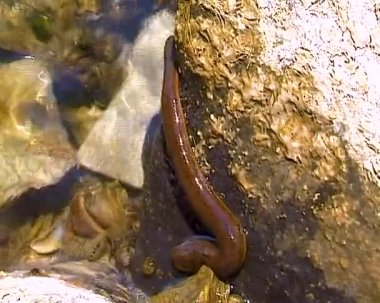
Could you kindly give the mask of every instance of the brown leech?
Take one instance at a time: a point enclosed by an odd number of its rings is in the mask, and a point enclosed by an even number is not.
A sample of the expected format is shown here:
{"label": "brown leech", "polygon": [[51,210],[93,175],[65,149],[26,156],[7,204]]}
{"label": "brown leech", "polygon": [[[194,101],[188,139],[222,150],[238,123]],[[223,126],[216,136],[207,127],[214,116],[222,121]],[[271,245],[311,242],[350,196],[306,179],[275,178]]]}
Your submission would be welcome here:
{"label": "brown leech", "polygon": [[163,128],[168,154],[172,162],[179,182],[185,193],[190,206],[203,224],[216,238],[216,243],[198,237],[187,241],[175,247],[172,252],[172,258],[173,264],[178,270],[193,273],[199,270],[202,265],[207,265],[222,279],[236,273],[241,268],[246,256],[246,237],[240,220],[231,212],[220,198],[209,185],[207,180],[198,166],[189,142],[187,129],[179,94],[179,75],[173,61],[174,38],[170,37],[166,42],[165,47],[164,79],[161,100],[161,113],[163,121]]}

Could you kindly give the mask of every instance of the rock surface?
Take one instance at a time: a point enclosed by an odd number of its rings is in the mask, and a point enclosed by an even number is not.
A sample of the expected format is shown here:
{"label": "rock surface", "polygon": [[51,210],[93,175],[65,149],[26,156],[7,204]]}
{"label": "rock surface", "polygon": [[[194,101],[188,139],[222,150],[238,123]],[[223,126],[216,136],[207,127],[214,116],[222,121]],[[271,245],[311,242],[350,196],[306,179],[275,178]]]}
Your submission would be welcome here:
{"label": "rock surface", "polygon": [[[235,290],[244,294],[253,301],[272,303],[309,302],[356,303],[377,302],[380,297],[380,277],[377,264],[380,260],[379,216],[380,195],[375,166],[379,155],[373,147],[377,145],[378,87],[372,74],[379,62],[374,39],[377,3],[348,1],[307,3],[303,1],[284,2],[274,1],[236,1],[218,2],[205,0],[179,1],[175,32],[181,68],[181,95],[196,156],[199,164],[215,189],[233,211],[240,216],[247,230],[249,250],[244,268],[234,280]],[[158,179],[165,166],[157,154],[151,154],[151,161],[146,168],[153,176],[149,182],[145,216],[141,231],[144,236],[138,244],[142,247],[173,245],[182,241],[186,231],[183,227],[181,213],[174,209],[173,196],[165,182]],[[170,267],[170,257],[160,258],[155,259],[159,274],[145,279],[146,289],[153,291],[163,284],[159,277],[172,277],[177,275]],[[164,214],[171,219],[169,223],[158,223]],[[353,22],[368,15],[370,23]],[[355,125],[369,126],[366,131],[358,132]],[[352,36],[355,28],[365,27]],[[347,22],[347,30],[341,28],[343,22]],[[169,234],[162,241],[161,234]],[[157,188],[161,189],[160,195],[156,194]],[[371,162],[370,169],[364,164]]]}
{"label": "rock surface", "polygon": [[163,72],[163,46],[167,37],[174,32],[174,20],[172,15],[165,10],[159,12],[146,21],[145,25],[134,44],[131,57],[128,63],[128,76],[125,80],[120,90],[114,98],[109,107],[96,124],[80,148],[78,155],[80,163],[84,166],[92,170],[122,181],[134,187],[141,188],[143,183],[142,153],[144,142],[147,138],[148,131],[151,125],[153,117],[159,112]]}
{"label": "rock surface", "polygon": [[0,138],[0,208],[9,200],[18,196],[30,188],[37,189],[58,182],[70,168],[76,164],[76,154],[69,142],[67,134],[61,122],[55,98],[52,91],[51,79],[46,64],[40,61],[31,59],[24,59],[0,66],[0,76],[2,80],[0,84],[1,95],[0,100],[1,131]]}
{"label": "rock surface", "polygon": [[0,279],[0,297],[2,298],[2,302],[7,303],[11,303],[19,301],[22,302],[36,302],[45,303],[52,302],[83,303],[87,302],[102,303],[111,303],[111,301],[90,291],[85,290],[66,283],[61,280],[55,278],[41,277],[28,277],[24,278],[10,277]]}

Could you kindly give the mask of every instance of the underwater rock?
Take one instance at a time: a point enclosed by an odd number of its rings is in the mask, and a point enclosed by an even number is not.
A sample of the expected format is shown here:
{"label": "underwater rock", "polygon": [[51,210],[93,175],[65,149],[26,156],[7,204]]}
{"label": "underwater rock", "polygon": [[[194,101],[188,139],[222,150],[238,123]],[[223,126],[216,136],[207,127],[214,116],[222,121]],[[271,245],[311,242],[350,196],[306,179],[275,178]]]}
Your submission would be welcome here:
{"label": "underwater rock", "polygon": [[63,212],[60,216],[53,218],[51,225],[40,229],[40,233],[32,240],[30,244],[30,248],[36,253],[40,255],[46,255],[51,254],[61,249],[63,241],[65,230],[65,223],[66,223],[64,219],[67,212]]}
{"label": "underwater rock", "polygon": [[137,213],[137,207],[133,200],[128,195],[127,191],[116,181],[102,181],[95,177],[86,175],[78,184],[74,189],[74,193],[72,198],[69,203],[69,208],[65,236],[63,242],[61,254],[65,256],[88,260],[97,260],[103,257],[109,258],[113,257],[117,265],[119,265],[124,268],[129,265],[130,254],[133,250],[135,235],[137,231],[139,223]]}
{"label": "underwater rock", "polygon": [[0,75],[1,79],[0,88],[1,93],[0,100],[1,130],[0,139],[0,207],[4,206],[7,201],[18,196],[30,188],[37,189],[58,182],[65,173],[76,164],[76,154],[69,142],[67,134],[62,124],[51,86],[51,80],[45,65],[37,60],[25,59],[0,66]]}
{"label": "underwater rock", "polygon": [[[53,214],[45,214],[40,216],[35,220],[28,220],[25,222],[18,222],[9,228],[8,240],[4,245],[0,246],[0,269],[9,271],[24,264],[38,260],[45,260],[47,259],[54,260],[54,254],[61,248],[63,237],[64,226],[62,223],[62,216]],[[15,221],[20,218],[13,218]]]}
{"label": "underwater rock", "polygon": [[142,152],[143,146],[149,135],[149,127],[157,127],[157,125],[150,125],[155,114],[159,112],[163,70],[163,48],[165,40],[173,31],[174,25],[173,16],[165,10],[159,12],[147,20],[133,47],[131,58],[128,62],[128,76],[110,105],[96,124],[80,148],[78,154],[80,164],[90,169],[121,181],[138,188],[143,185]]}
{"label": "underwater rock", "polygon": [[177,8],[177,0],[155,0],[154,3],[155,3],[154,7],[155,9],[159,9],[163,7],[166,7],[170,9],[170,11],[171,11],[175,12]]}
{"label": "underwater rock", "polygon": [[82,106],[78,108],[69,108],[71,107],[62,108],[63,118],[70,126],[70,130],[72,134],[73,140],[78,147],[81,146],[97,121],[102,115],[104,111],[95,105],[90,107]]}
{"label": "underwater rock", "polygon": [[77,29],[73,26],[75,18],[82,12],[91,12],[96,13],[99,8],[96,0],[92,1],[59,0],[55,1],[35,0],[27,0],[23,1],[2,1],[0,4],[0,44],[1,48],[17,52],[33,54],[48,51],[49,46],[52,53],[59,51],[59,43],[64,37],[73,39],[80,33],[82,29]]}
{"label": "underwater rock", "polygon": [[67,204],[71,196],[71,190],[78,177],[78,170],[72,169],[56,183],[39,189],[33,189],[29,190],[11,202],[6,204],[0,211],[0,232],[4,233],[7,239],[0,247],[0,270],[8,270],[13,266],[26,263],[31,260],[36,260],[50,257],[60,250],[64,234],[67,215]]}
{"label": "underwater rock", "polygon": [[[58,103],[64,106],[75,107],[97,103],[106,107],[111,99],[115,91],[120,87],[124,74],[124,69],[117,60],[122,50],[119,35],[106,30],[94,23],[101,13],[101,3],[97,0],[86,0],[82,1],[70,0],[44,1],[27,0],[25,1],[4,1],[0,3],[0,48],[13,52],[29,55],[49,63],[52,71],[53,87]],[[105,77],[110,81],[104,82]]]}
{"label": "underwater rock", "polygon": [[[25,195],[0,213],[0,270],[9,270],[16,267],[37,262],[45,262],[49,263],[66,260],[88,260],[92,261],[105,260],[115,264],[119,270],[125,270],[130,264],[130,257],[134,250],[135,236],[139,227],[138,208],[136,197],[129,197],[127,191],[116,181],[108,181],[91,175],[87,174],[80,176],[76,175],[75,184],[69,184],[67,176],[62,180],[68,185],[58,190],[66,189],[66,193],[48,192],[44,190],[34,191],[42,194],[37,199],[31,200]],[[58,187],[60,183],[50,188]],[[36,201],[40,204],[30,203]]]}

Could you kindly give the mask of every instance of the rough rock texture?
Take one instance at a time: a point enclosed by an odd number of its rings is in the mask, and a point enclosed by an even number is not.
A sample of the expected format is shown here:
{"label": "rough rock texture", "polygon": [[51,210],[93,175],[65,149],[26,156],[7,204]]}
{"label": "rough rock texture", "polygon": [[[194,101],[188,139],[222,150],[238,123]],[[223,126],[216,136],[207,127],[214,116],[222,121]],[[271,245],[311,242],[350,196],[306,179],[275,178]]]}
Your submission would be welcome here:
{"label": "rough rock texture", "polygon": [[[379,152],[380,132],[378,126],[378,117],[380,113],[380,89],[375,77],[380,72],[380,44],[379,3],[374,0],[357,3],[347,0],[331,2],[327,1],[295,1],[291,3],[262,0],[256,2],[240,1],[228,1],[225,7],[202,2],[208,14],[214,12],[219,15],[221,26],[216,27],[217,20],[210,19],[198,20],[199,24],[188,27],[185,14],[180,15],[177,29],[186,48],[186,53],[192,67],[197,73],[206,77],[215,77],[214,83],[224,79],[231,81],[235,74],[235,70],[222,70],[230,65],[236,68],[256,60],[272,70],[274,77],[284,76],[289,83],[291,78],[290,72],[298,74],[293,76],[303,80],[302,86],[286,88],[288,93],[292,92],[298,100],[298,105],[302,105],[326,118],[347,143],[348,154],[358,162],[362,174],[380,185],[379,168],[380,159]],[[258,92],[276,94],[282,88],[266,75],[265,79],[239,84],[243,99],[258,98]],[[208,54],[198,58],[204,50]],[[230,84],[231,88],[237,86],[238,82]],[[195,28],[200,29],[199,33],[194,33]],[[215,62],[216,68],[210,70]],[[318,91],[310,92],[311,88]]]}
{"label": "rough rock texture", "polygon": [[0,279],[0,297],[2,298],[2,302],[7,303],[11,303],[19,301],[22,302],[36,302],[45,303],[52,302],[83,303],[87,302],[106,303],[110,303],[111,301],[89,291],[75,287],[55,278],[39,277],[18,278],[10,277]]}
{"label": "rough rock texture", "polygon": [[[159,294],[151,297],[149,302],[152,303],[174,302],[191,303],[201,303],[212,302],[225,303],[232,302],[228,300],[230,296],[230,286],[218,280],[212,270],[204,266],[198,271],[198,273],[188,278],[182,283],[173,286],[163,291]],[[239,301],[235,302],[239,303]]]}
{"label": "rough rock texture", "polygon": [[11,273],[5,272],[0,272],[0,296],[3,302],[14,302],[18,301],[25,302],[92,302],[135,303],[143,303],[147,302],[147,298],[139,289],[135,287],[128,277],[121,275],[109,262],[93,262],[80,261],[76,262],[58,262],[49,264],[49,262],[37,262],[33,265],[16,270]]}
{"label": "rough rock texture", "polygon": [[[181,92],[194,148],[200,164],[215,189],[234,212],[240,215],[248,234],[249,251],[245,265],[239,276],[234,279],[235,290],[244,294],[253,301],[270,303],[311,302],[352,303],[376,302],[380,300],[380,249],[379,226],[380,190],[377,184],[376,162],[380,155],[372,150],[378,143],[377,117],[378,107],[378,87],[368,67],[376,68],[378,61],[374,26],[379,4],[362,2],[355,8],[357,1],[343,2],[318,1],[314,3],[273,1],[179,1],[175,32],[181,66]],[[180,214],[173,209],[173,196],[167,191],[158,171],[164,169],[157,154],[152,154],[150,185],[145,220],[155,220],[156,224],[163,216],[171,218],[170,223],[159,223],[154,227],[143,219],[140,246],[177,244],[186,231],[182,227]],[[145,279],[146,288],[163,285],[162,278],[175,274],[161,256],[155,259],[159,274]],[[355,23],[358,14],[372,16],[369,23]],[[358,130],[350,124],[368,126],[367,131]],[[163,239],[158,236],[171,230],[172,234]],[[346,31],[340,29],[345,21],[349,22]],[[353,31],[361,24],[366,30]],[[367,160],[372,163],[369,170],[365,164]],[[160,195],[155,194],[160,188]]]}
{"label": "rough rock texture", "polygon": [[303,100],[307,107],[331,120],[335,129],[347,143],[347,149],[350,156],[357,161],[362,176],[374,181],[380,186],[380,132],[379,128],[380,104],[380,87],[377,80],[377,76],[380,72],[380,2],[376,0],[368,0],[357,2],[348,0],[330,1],[294,1],[290,6],[283,2],[261,0],[257,3],[261,15],[259,25],[265,47],[260,59],[276,71],[289,67],[301,72],[310,71],[314,79],[315,85],[320,92],[318,98]]}

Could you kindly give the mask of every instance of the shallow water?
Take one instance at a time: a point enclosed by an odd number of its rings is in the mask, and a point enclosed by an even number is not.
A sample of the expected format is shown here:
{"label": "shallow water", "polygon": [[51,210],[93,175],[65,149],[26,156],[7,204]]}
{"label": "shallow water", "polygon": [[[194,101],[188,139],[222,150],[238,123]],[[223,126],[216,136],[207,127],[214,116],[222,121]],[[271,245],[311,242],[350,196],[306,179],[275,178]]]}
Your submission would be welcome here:
{"label": "shallow water", "polygon": [[[95,105],[100,111],[105,109],[121,84],[124,77],[123,70],[126,66],[119,66],[116,58],[122,48],[128,48],[133,44],[146,19],[160,10],[175,7],[168,1],[163,1],[159,4],[150,0],[127,0],[123,1],[101,1],[102,6],[96,15],[90,13],[75,24],[69,24],[67,32],[61,32],[56,42],[54,37],[46,42],[34,45],[36,38],[31,36],[30,49],[27,42],[18,44],[13,42],[14,48],[10,48],[8,41],[0,41],[0,63],[4,64],[27,57],[34,57],[48,63],[51,71],[54,95],[57,100],[64,125],[74,146],[78,148],[79,143],[77,139],[79,135],[75,132],[86,131],[82,129],[81,123],[86,124],[82,116],[69,117],[71,109],[84,105],[88,108]],[[10,207],[0,210],[0,236],[9,229],[13,230],[24,224],[31,221],[44,214],[61,211],[67,204],[72,193],[72,188],[80,177],[88,173],[83,169],[74,168],[56,185],[49,186],[40,190],[30,190],[10,203]],[[81,47],[77,45],[75,29],[71,30],[70,26],[84,31],[86,40]],[[106,72],[106,77],[96,73],[92,68],[98,65]],[[22,33],[26,29],[17,27],[12,30],[16,33]],[[109,52],[107,42],[115,43],[114,50],[112,44]],[[20,1],[19,4],[32,3],[34,1]],[[3,33],[6,29],[0,27],[0,38]],[[109,82],[116,82],[113,86],[108,86]],[[109,56],[116,57],[109,61]],[[131,197],[136,193],[130,192]],[[109,79],[114,76],[115,81]],[[83,43],[80,38],[78,43]]]}
{"label": "shallow water", "polygon": [[[49,62],[53,71],[53,80],[54,92],[58,102],[68,106],[90,105],[95,103],[105,108],[118,87],[113,87],[111,92],[97,94],[97,90],[109,90],[105,81],[89,87],[90,80],[84,82],[81,76],[90,73],[91,66],[104,61],[94,50],[109,47],[107,39],[120,39],[118,48],[133,44],[146,19],[162,9],[167,9],[174,11],[175,5],[173,0],[118,0],[113,1],[97,1],[101,4],[99,10],[96,14],[86,13],[81,16],[78,23],[68,25],[83,29],[97,37],[101,36],[101,41],[97,41],[87,34],[83,47],[79,45],[79,50],[71,50],[73,44],[77,44],[75,35],[69,31],[61,36],[59,42],[43,41],[46,47],[34,47],[33,51],[27,50],[25,46],[28,42],[20,43],[19,49],[9,49],[9,43],[3,43],[0,35],[0,63],[7,63],[28,56],[45,59]],[[34,3],[30,0],[19,1],[20,4]],[[112,62],[105,63],[112,69]],[[0,33],[7,30],[0,28]],[[67,56],[70,51],[73,55]],[[17,34],[17,26],[14,33]],[[20,32],[24,31],[20,27]],[[104,98],[108,100],[98,100]]]}

